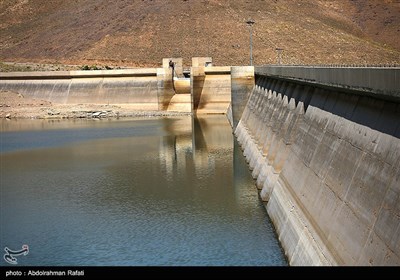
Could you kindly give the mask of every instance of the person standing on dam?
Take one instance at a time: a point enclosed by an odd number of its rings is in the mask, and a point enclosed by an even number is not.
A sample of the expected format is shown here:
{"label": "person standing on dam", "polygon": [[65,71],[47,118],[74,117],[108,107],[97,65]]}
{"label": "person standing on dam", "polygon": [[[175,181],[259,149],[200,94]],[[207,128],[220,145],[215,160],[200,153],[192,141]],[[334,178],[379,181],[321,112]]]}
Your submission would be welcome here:
{"label": "person standing on dam", "polygon": [[171,69],[174,70],[174,63],[171,59],[169,62],[169,67],[173,68]]}
{"label": "person standing on dam", "polygon": [[172,70],[172,77],[174,77],[174,70],[175,72],[174,68],[175,64],[171,59],[169,62],[169,66]]}

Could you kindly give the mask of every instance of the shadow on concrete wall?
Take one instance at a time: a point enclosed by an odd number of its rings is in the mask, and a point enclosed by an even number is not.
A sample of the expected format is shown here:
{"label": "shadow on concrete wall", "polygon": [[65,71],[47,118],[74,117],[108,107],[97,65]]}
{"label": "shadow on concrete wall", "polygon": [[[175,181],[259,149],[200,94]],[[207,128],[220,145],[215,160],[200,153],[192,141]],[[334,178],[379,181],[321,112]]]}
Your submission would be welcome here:
{"label": "shadow on concrete wall", "polygon": [[392,121],[395,120],[400,120],[400,104],[393,101],[385,100],[379,98],[375,98],[371,96],[363,96],[358,92],[346,91],[342,91],[335,89],[313,87],[309,85],[299,84],[285,80],[270,78],[260,75],[256,75],[256,84],[263,89],[282,94],[281,95],[283,99],[285,95],[289,101],[293,98],[297,107],[299,102],[303,102],[306,113],[309,106],[315,107],[328,112],[345,119],[395,137],[400,139],[400,121]]}

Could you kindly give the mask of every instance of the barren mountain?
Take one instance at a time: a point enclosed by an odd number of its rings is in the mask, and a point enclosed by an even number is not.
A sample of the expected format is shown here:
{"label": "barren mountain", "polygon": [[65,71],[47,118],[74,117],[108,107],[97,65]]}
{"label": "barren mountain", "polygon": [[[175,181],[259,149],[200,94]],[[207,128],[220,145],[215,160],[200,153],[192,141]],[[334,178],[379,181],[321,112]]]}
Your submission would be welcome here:
{"label": "barren mountain", "polygon": [[249,28],[245,23],[249,18],[255,21],[253,28],[254,61],[256,65],[277,63],[277,48],[283,48],[282,59],[283,64],[400,64],[400,0],[229,0],[41,0],[0,0],[0,61],[125,65],[138,66],[159,66],[163,57],[183,57],[186,65],[190,65],[190,58],[194,56],[212,56],[216,65],[244,65],[249,63]]}

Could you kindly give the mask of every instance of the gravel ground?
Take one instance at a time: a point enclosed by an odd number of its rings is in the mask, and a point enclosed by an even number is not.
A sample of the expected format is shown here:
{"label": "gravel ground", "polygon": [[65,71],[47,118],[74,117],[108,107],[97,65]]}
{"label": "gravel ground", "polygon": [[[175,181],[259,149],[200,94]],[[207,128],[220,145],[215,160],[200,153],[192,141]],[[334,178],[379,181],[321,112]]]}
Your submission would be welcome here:
{"label": "gravel ground", "polygon": [[130,117],[143,116],[141,117],[164,116],[169,116],[190,115],[190,113],[159,111],[138,111],[133,109],[127,104],[120,104],[116,105],[108,104],[53,104],[48,101],[40,100],[24,96],[16,92],[6,91],[0,91],[0,118],[27,118],[50,119],[77,118],[107,118]]}

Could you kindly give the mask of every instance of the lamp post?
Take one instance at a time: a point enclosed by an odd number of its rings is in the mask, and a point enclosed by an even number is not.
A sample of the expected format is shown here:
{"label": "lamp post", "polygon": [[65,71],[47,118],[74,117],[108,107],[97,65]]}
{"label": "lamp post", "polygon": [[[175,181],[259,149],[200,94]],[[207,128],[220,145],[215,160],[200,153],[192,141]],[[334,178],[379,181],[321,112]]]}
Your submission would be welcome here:
{"label": "lamp post", "polygon": [[281,65],[281,52],[285,49],[281,48],[276,48],[276,50],[278,53],[278,64]]}
{"label": "lamp post", "polygon": [[255,22],[254,20],[250,19],[246,21],[246,22],[250,29],[249,28],[250,32],[250,66],[253,66],[253,58],[252,49],[253,49],[252,42],[253,44],[252,39],[252,27]]}

